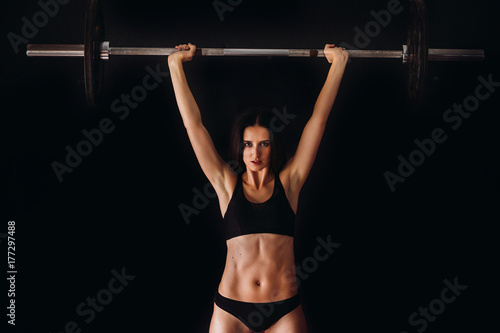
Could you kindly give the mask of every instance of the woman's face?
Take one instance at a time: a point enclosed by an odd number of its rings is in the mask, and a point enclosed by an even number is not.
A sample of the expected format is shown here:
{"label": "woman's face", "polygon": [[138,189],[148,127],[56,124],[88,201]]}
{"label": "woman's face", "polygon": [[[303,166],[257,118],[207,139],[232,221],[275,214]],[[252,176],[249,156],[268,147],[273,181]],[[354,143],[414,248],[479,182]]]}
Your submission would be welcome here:
{"label": "woman's face", "polygon": [[257,126],[246,127],[243,134],[243,160],[246,166],[247,170],[255,171],[259,171],[267,167],[270,167],[271,147],[270,138],[270,134],[267,128],[255,125]]}

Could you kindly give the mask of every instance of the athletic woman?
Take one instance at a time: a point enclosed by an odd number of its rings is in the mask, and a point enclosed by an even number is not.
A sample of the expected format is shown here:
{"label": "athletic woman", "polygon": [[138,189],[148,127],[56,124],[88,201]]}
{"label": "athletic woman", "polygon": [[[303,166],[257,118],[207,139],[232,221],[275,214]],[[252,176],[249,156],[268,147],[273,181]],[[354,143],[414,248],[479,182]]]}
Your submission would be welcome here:
{"label": "athletic woman", "polygon": [[233,147],[235,158],[239,163],[239,171],[233,168],[220,157],[202,121],[200,111],[188,85],[182,65],[193,58],[197,46],[190,43],[176,46],[177,51],[169,56],[168,62],[178,107],[192,146],[203,171],[217,193],[226,235],[227,254],[224,272],[214,299],[214,307],[209,333],[256,332],[276,332],[297,333],[307,332],[307,326],[299,299],[295,271],[293,246],[294,222],[300,191],[310,171],[314,161],[348,61],[348,52],[331,44],[326,44],[324,51],[326,58],[331,65],[326,81],[320,93],[311,116],[304,129],[294,156],[286,162],[277,133],[272,132],[276,121],[270,112],[252,111],[240,117],[233,132]]}

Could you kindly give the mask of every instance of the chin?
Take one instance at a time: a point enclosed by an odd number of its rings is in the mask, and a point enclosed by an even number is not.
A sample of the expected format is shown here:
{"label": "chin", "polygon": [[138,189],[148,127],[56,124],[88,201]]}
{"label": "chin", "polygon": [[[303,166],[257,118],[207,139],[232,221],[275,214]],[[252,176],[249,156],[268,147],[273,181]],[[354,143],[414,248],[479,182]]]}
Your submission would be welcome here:
{"label": "chin", "polygon": [[269,167],[269,165],[259,164],[261,165],[255,165],[251,163],[247,164],[246,165],[246,169],[249,170],[256,172],[256,171],[260,171],[266,168],[267,167]]}

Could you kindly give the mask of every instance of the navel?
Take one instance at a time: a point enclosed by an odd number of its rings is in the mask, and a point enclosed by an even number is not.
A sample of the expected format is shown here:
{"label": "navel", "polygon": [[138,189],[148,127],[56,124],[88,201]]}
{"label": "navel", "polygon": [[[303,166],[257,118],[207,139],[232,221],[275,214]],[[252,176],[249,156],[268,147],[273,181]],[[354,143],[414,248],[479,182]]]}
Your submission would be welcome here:
{"label": "navel", "polygon": [[258,286],[262,285],[261,284],[261,283],[258,279],[256,282],[257,287]]}

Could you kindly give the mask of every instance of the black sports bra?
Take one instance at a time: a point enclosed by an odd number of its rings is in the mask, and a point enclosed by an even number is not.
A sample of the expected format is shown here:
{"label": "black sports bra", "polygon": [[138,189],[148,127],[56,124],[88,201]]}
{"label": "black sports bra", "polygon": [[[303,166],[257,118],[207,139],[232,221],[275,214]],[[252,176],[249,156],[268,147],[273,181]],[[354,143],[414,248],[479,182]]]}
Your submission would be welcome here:
{"label": "black sports bra", "polygon": [[243,192],[242,177],[239,173],[237,182],[223,220],[224,228],[226,236],[226,240],[239,236],[248,234],[267,233],[285,235],[293,237],[295,224],[295,214],[290,205],[278,175],[275,176],[273,195],[266,201],[262,203],[253,203],[247,200]]}

